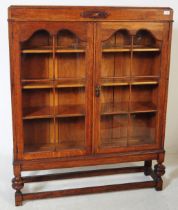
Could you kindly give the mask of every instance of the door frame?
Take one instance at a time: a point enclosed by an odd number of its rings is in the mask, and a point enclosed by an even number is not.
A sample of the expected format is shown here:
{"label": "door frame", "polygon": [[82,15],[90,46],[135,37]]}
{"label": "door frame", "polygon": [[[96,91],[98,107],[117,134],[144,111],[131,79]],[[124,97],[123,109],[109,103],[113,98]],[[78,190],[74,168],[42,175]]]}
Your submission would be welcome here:
{"label": "door frame", "polygon": [[[68,157],[86,155],[90,154],[92,149],[92,116],[93,111],[92,106],[92,99],[93,91],[92,89],[93,83],[92,79],[93,75],[93,58],[94,54],[93,43],[94,38],[93,35],[93,22],[59,22],[50,22],[43,21],[39,22],[18,22],[12,23],[13,40],[11,40],[11,58],[12,62],[11,67],[11,80],[12,96],[13,118],[14,145],[14,160],[21,160],[25,159],[27,160],[39,158],[47,158],[54,157],[52,158],[63,157]],[[86,50],[85,54],[86,62],[86,74],[85,101],[86,105],[85,128],[85,143],[86,145],[84,149],[77,149],[76,151],[73,149],[63,151],[45,152],[42,151],[38,152],[24,152],[24,137],[23,133],[22,104],[22,96],[21,73],[20,71],[21,67],[21,54],[20,43],[26,40],[31,37],[34,32],[40,30],[47,30],[53,35],[58,34],[56,33],[62,29],[67,29],[74,33],[78,35],[79,33],[79,38],[86,40]]]}
{"label": "door frame", "polygon": [[94,135],[94,153],[99,154],[106,153],[127,152],[151,150],[161,149],[163,145],[162,144],[162,132],[161,128],[162,110],[164,109],[164,105],[165,97],[164,99],[165,79],[164,81],[165,64],[163,60],[162,62],[163,56],[166,52],[167,48],[166,40],[167,42],[168,36],[169,28],[167,23],[143,22],[133,22],[135,23],[127,22],[98,22],[95,26],[95,47],[96,45],[95,52],[95,65],[94,84],[93,88],[95,89],[98,85],[101,87],[100,80],[100,73],[102,58],[102,48],[101,44],[103,40],[105,40],[112,36],[112,34],[121,29],[125,29],[129,31],[131,35],[135,35],[138,30],[143,29],[150,30],[153,35],[157,39],[162,41],[161,59],[160,70],[161,74],[160,78],[158,94],[161,98],[158,103],[158,110],[156,118],[156,128],[155,143],[135,146],[123,147],[108,147],[102,148],[100,140],[100,97],[97,97],[94,95]]}

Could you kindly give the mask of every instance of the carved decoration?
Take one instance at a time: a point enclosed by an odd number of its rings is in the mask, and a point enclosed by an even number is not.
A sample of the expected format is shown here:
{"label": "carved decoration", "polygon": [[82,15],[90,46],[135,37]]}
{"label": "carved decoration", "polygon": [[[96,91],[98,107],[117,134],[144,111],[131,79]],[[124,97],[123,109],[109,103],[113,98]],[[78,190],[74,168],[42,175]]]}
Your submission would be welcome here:
{"label": "carved decoration", "polygon": [[107,12],[103,11],[94,10],[92,11],[85,11],[81,13],[81,16],[85,18],[104,18],[108,17],[109,14]]}
{"label": "carved decoration", "polygon": [[24,186],[24,185],[23,181],[21,177],[14,177],[12,180],[12,185],[13,189],[17,190],[15,191],[20,191]]}

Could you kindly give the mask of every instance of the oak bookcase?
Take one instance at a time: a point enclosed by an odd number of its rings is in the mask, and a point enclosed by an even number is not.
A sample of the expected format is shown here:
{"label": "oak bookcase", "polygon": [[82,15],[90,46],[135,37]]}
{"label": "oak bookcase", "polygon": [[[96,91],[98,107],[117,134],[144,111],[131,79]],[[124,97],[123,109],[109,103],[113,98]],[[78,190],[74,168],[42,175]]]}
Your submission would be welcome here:
{"label": "oak bookcase", "polygon": [[[169,67],[171,34],[173,11],[169,8],[101,7],[18,6],[10,6],[9,11],[9,31],[11,74],[14,142],[14,172],[13,187],[16,191],[15,195],[16,205],[22,205],[23,200],[38,199],[70,195],[115,191],[125,189],[146,188],[153,187],[157,190],[161,190],[163,182],[161,176],[165,173],[164,160],[164,140]],[[22,189],[25,183],[82,177],[108,175],[119,173],[135,173],[141,172],[152,177],[152,181],[100,186],[54,191],[31,193],[23,193]],[[143,166],[72,172],[68,173],[42,175],[34,176],[22,176],[21,171],[28,171],[54,169],[129,162],[144,161]],[[152,160],[157,160],[157,164],[152,168]]]}

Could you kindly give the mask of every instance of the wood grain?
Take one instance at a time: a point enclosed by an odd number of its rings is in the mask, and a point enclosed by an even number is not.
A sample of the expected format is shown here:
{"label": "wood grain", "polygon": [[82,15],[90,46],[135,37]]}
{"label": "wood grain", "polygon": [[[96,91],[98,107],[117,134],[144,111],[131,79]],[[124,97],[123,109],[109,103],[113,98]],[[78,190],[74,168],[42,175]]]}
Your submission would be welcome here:
{"label": "wood grain", "polygon": [[[164,144],[166,109],[169,71],[171,34],[173,12],[172,8],[104,7],[12,6],[9,9],[9,32],[13,121],[14,149],[14,172],[13,187],[16,191],[15,195],[16,205],[22,205],[22,200],[35,199],[99,192],[105,192],[130,189],[154,187],[157,191],[162,190],[163,181],[162,177],[165,172],[164,162]],[[111,174],[115,172],[141,172],[152,177],[154,181],[92,187],[47,192],[29,193],[25,194],[21,191],[25,183],[30,182],[100,175],[105,174]],[[50,175],[35,177],[21,177],[22,171],[55,169],[60,168],[102,165],[116,163],[125,163],[135,161],[145,161],[144,167],[138,168],[99,170],[92,172],[73,173],[60,175]],[[151,160],[158,160],[153,170]]]}

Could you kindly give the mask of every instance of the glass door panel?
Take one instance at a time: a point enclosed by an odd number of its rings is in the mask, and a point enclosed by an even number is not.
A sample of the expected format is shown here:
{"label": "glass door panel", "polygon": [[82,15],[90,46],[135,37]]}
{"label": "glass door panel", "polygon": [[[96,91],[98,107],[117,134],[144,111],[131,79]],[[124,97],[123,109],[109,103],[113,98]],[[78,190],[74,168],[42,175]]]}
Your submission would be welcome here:
{"label": "glass door panel", "polygon": [[124,23],[118,23],[118,30],[116,23],[98,23],[97,42],[101,44],[97,48],[102,52],[97,58],[97,72],[95,92],[95,103],[99,121],[100,121],[99,126],[95,129],[99,131],[95,138],[97,138],[97,145],[96,152],[101,153],[125,151],[144,149],[149,149],[145,145],[156,146],[157,140],[159,105],[159,94],[161,69],[161,65],[160,61],[161,57],[161,40],[156,39],[153,33],[146,29],[143,30],[131,25]]}
{"label": "glass door panel", "polygon": [[[90,129],[86,130],[86,126],[90,125],[88,113],[89,108],[90,94],[88,90],[91,79],[86,76],[86,72],[91,71],[87,65],[90,46],[92,46],[92,42],[88,40],[86,35],[84,36],[85,32],[87,35],[87,22],[77,33],[73,33],[72,29],[61,29],[54,35],[50,35],[50,33],[44,30],[40,30],[36,32],[27,40],[21,43],[21,71],[23,119],[24,147],[24,153],[31,153],[38,152],[35,156],[43,157],[43,153],[46,152],[50,155],[58,157],[74,155],[83,155],[88,153],[91,149],[91,144],[90,135],[86,132],[91,132]],[[82,31],[82,41],[80,38],[80,30]]]}

